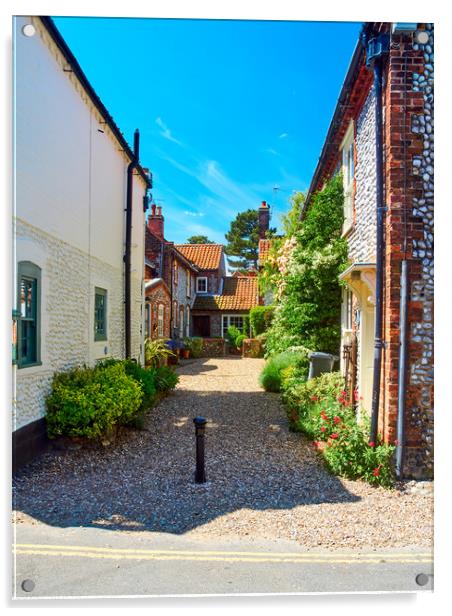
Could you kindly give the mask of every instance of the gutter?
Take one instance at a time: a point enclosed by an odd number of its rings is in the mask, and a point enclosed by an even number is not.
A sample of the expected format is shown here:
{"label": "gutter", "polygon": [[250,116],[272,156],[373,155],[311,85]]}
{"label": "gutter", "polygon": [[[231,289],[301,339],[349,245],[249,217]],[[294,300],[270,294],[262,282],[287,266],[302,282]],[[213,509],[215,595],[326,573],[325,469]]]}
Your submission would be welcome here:
{"label": "gutter", "polygon": [[[50,16],[40,16],[39,18],[54,42],[61,52],[70,66],[72,71],[78,79],[102,117],[105,122],[109,127],[125,153],[132,162],[134,159],[134,154],[112,117],[91,85],[81,67]],[[152,176],[149,177],[138,162],[135,167],[143,180],[144,180],[148,189],[152,188]]]}

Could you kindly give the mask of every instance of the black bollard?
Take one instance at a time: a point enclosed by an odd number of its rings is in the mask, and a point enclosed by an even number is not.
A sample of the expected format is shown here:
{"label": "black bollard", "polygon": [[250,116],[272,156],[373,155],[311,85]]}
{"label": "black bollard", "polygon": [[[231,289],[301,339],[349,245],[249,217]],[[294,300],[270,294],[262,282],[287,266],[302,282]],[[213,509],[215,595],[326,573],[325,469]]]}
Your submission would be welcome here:
{"label": "black bollard", "polygon": [[205,455],[204,446],[205,428],[207,421],[204,417],[198,416],[193,420],[195,425],[196,445],[196,462],[195,483],[206,483],[205,464]]}

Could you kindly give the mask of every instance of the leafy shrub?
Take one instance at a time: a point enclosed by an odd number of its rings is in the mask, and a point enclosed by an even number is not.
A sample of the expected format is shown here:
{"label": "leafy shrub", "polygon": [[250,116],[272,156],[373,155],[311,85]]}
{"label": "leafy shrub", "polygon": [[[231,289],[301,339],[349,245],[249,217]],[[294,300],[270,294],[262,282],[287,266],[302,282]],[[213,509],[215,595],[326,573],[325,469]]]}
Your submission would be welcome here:
{"label": "leafy shrub", "polygon": [[236,347],[236,341],[237,337],[241,335],[242,332],[236,327],[234,326],[229,326],[227,330],[227,340],[231,346]]}
{"label": "leafy shrub", "polygon": [[124,365],[119,363],[111,365],[88,368],[76,368],[64,373],[56,373],[53,379],[51,391],[46,401],[47,409],[46,417],[48,434],[51,439],[58,436],[85,437],[89,439],[95,439],[111,433],[115,426],[130,423],[139,411],[143,397],[142,387],[136,380],[126,374]]}
{"label": "leafy shrub", "polygon": [[153,340],[149,338],[145,342],[145,361],[147,365],[153,366],[157,366],[162,364],[166,358],[174,356],[174,354],[170,348],[167,345],[168,339],[157,339]]}
{"label": "leafy shrub", "polygon": [[157,391],[155,380],[155,375],[150,369],[146,369],[136,362],[129,359],[129,360],[108,359],[98,363],[98,368],[104,368],[113,365],[120,364],[124,366],[125,373],[139,383],[140,383],[142,389],[143,395],[141,407],[145,410],[152,406],[155,400]]}
{"label": "leafy shrub", "polygon": [[240,334],[236,337],[235,342],[236,348],[240,350],[242,348],[243,342],[243,341],[249,337],[244,334]]}
{"label": "leafy shrub", "polygon": [[392,462],[394,446],[382,442],[380,437],[376,443],[369,443],[369,427],[366,422],[358,423],[353,409],[348,402],[344,386],[343,376],[339,373],[326,373],[305,382],[297,382],[293,373],[285,373],[282,381],[283,399],[287,406],[291,428],[305,433],[323,453],[328,468],[335,474],[352,479],[362,479],[372,484],[390,487],[394,481]]}
{"label": "leafy shrub", "polygon": [[306,360],[306,357],[304,353],[294,353],[286,351],[268,359],[261,373],[259,381],[261,385],[266,391],[279,392],[281,388],[281,383],[283,378],[287,378],[287,372],[282,373],[290,367],[303,365]]}
{"label": "leafy shrub", "polygon": [[177,373],[171,367],[167,366],[160,366],[153,369],[157,390],[161,392],[166,392],[170,390],[175,388],[179,381],[179,377]]}
{"label": "leafy shrub", "polygon": [[200,337],[185,337],[184,340],[185,348],[189,349],[192,357],[197,358],[201,357],[203,345],[203,339]]}
{"label": "leafy shrub", "polygon": [[266,332],[270,325],[272,320],[275,308],[274,306],[254,306],[250,311],[249,317],[253,336],[255,337]]}

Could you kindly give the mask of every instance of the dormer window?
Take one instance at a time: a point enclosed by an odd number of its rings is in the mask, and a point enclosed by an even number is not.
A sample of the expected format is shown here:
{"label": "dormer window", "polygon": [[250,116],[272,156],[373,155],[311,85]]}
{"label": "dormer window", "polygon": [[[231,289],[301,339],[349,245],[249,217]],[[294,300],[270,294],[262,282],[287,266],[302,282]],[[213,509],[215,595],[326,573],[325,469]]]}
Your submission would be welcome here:
{"label": "dormer window", "polygon": [[197,293],[207,293],[207,277],[198,277],[196,280],[196,287]]}

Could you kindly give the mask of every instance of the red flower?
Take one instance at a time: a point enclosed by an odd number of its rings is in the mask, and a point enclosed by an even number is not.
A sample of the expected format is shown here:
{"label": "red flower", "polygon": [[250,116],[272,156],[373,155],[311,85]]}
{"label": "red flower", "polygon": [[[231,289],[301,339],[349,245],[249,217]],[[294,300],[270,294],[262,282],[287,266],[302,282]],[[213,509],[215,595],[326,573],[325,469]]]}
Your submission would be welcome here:
{"label": "red flower", "polygon": [[332,439],[336,439],[338,438],[338,434],[336,433],[332,433],[331,436]]}
{"label": "red flower", "polygon": [[378,478],[380,471],[379,467],[378,467],[373,470],[373,474],[376,478],[377,476]]}
{"label": "red flower", "polygon": [[347,394],[345,390],[342,390],[341,393],[341,394],[344,398]]}
{"label": "red flower", "polygon": [[328,418],[325,412],[326,411],[322,411],[320,414],[321,418],[326,421],[328,420]]}
{"label": "red flower", "polygon": [[371,441],[367,444],[369,444],[369,446],[373,448],[374,446],[375,448],[375,443],[372,441]]}
{"label": "red flower", "polygon": [[341,421],[340,417],[338,416],[334,416],[333,420],[335,425],[339,424]]}
{"label": "red flower", "polygon": [[317,401],[318,399],[318,397],[314,395],[312,396],[311,397],[311,401]]}
{"label": "red flower", "polygon": [[325,432],[326,430],[327,429],[323,426],[320,428],[321,432]]}

